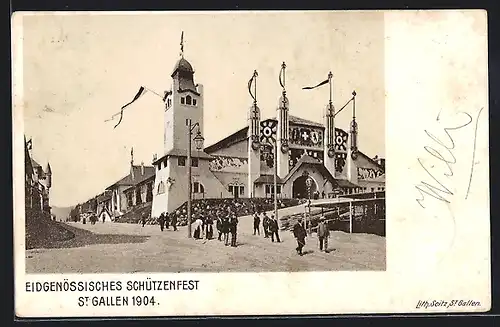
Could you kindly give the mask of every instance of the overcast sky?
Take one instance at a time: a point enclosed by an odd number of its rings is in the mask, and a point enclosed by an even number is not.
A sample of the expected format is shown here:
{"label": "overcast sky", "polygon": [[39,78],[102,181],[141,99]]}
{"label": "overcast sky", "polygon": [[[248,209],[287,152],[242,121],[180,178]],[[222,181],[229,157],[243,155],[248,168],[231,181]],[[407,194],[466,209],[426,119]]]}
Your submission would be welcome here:
{"label": "overcast sky", "polygon": [[[184,31],[184,56],[195,68],[195,82],[203,84],[205,92],[204,122],[205,146],[209,145],[245,126],[248,107],[253,103],[247,90],[247,83],[255,68],[258,72],[258,101],[264,119],[274,116],[281,91],[278,80],[281,62],[287,63],[286,82],[291,114],[322,123],[323,109],[328,101],[328,86],[305,92],[303,86],[313,85],[325,79],[330,70],[334,76],[334,104],[339,109],[350,97],[353,90],[357,92],[356,108],[360,150],[370,156],[385,156],[384,59],[384,30],[383,13],[371,12],[243,13],[118,14],[73,14],[25,16],[23,23],[23,78],[25,133],[28,139],[32,137],[34,158],[44,166],[50,161],[53,173],[50,205],[59,206],[73,205],[94,196],[128,173],[130,165],[130,148],[134,147],[134,163],[150,165],[153,153],[163,154],[163,105],[160,98],[149,93],[127,109],[120,127],[113,129],[115,122],[103,122],[131,100],[142,84],[161,94],[171,86],[171,71],[179,57],[180,34]],[[348,130],[351,113],[346,108],[336,119],[336,126]]]}

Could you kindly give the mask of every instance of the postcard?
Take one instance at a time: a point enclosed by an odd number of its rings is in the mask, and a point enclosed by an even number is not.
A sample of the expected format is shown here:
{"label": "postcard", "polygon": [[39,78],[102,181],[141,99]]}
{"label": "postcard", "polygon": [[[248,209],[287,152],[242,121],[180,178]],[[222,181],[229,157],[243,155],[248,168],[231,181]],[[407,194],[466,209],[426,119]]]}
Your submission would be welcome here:
{"label": "postcard", "polygon": [[488,113],[487,14],[482,10],[413,11],[82,12],[16,12],[12,17],[13,99],[13,172],[15,287],[15,309],[17,317],[97,317],[190,316],[471,312],[485,312],[491,308]]}

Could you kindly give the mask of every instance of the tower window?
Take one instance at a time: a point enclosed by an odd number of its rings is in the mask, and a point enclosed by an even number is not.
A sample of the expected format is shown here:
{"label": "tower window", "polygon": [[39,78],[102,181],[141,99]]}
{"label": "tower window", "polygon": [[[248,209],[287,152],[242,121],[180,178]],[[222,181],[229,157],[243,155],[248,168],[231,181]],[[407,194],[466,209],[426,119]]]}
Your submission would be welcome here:
{"label": "tower window", "polygon": [[192,185],[192,192],[195,193],[204,193],[204,189],[203,185],[199,182],[194,182]]}
{"label": "tower window", "polygon": [[186,161],[185,157],[178,157],[178,166],[185,166],[186,163],[184,162]]}
{"label": "tower window", "polygon": [[191,166],[194,167],[198,167],[198,158],[191,158]]}
{"label": "tower window", "polygon": [[180,100],[181,102],[181,104],[185,104],[185,100],[182,96]]}
{"label": "tower window", "polygon": [[187,105],[191,105],[192,101],[192,98],[189,94],[186,98],[186,103]]}
{"label": "tower window", "polygon": [[168,98],[167,101],[167,107],[171,107],[172,102],[170,98]]}
{"label": "tower window", "polygon": [[161,182],[158,185],[157,194],[163,194],[165,191],[165,187],[163,181],[159,181]]}
{"label": "tower window", "polygon": [[195,99],[193,99],[193,105],[196,106],[197,104],[197,100]]}

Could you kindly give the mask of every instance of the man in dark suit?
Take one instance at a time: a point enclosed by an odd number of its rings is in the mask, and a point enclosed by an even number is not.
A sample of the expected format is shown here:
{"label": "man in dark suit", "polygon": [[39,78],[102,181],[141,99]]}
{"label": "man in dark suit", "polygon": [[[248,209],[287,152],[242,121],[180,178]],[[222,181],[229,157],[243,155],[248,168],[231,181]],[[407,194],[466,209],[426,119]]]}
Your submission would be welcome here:
{"label": "man in dark suit", "polygon": [[270,219],[269,228],[271,235],[271,236],[272,241],[273,243],[276,236],[276,240],[279,244],[281,242],[280,239],[278,232],[278,223],[276,218],[273,214]]}
{"label": "man in dark suit", "polygon": [[294,237],[297,239],[297,243],[298,245],[296,249],[297,253],[298,254],[302,256],[303,255],[302,250],[305,245],[306,231],[304,227],[302,222],[302,218],[299,218],[297,223],[294,225],[293,230]]}
{"label": "man in dark suit", "polygon": [[254,227],[253,235],[256,235],[257,232],[259,236],[260,234],[260,230],[259,226],[260,224],[260,220],[259,213],[257,212],[255,212],[254,217],[254,224],[253,229]]}

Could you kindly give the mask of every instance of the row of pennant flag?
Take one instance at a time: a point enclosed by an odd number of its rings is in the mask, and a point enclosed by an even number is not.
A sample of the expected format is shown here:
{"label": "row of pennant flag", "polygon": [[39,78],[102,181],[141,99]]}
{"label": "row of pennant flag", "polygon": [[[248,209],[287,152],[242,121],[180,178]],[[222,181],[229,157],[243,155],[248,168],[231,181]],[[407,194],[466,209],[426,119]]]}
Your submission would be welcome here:
{"label": "row of pennant flag", "polygon": [[[115,128],[119,126],[123,119],[123,114],[125,109],[132,104],[145,95],[148,91],[156,95],[161,97],[159,94],[144,86],[141,86],[136,94],[131,101],[122,106],[119,112],[115,113],[111,118],[106,120],[106,122],[110,121],[114,121],[116,117],[119,117],[118,121],[114,127]],[[329,83],[331,79],[331,73],[328,78],[314,86],[308,86],[301,88],[304,90],[312,90],[320,87],[324,85]],[[249,92],[252,97],[256,102],[256,87],[253,94],[251,91],[252,83],[255,83],[256,76],[258,76],[255,70],[254,73],[248,84]],[[283,88],[285,87],[284,82],[284,72],[285,64],[283,63],[279,78],[280,84]],[[355,99],[356,93],[354,90],[352,93],[353,97],[338,111],[335,113],[337,114],[343,109],[352,101]],[[283,79],[281,78],[283,74]]]}

